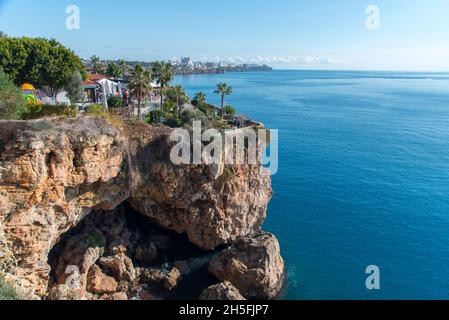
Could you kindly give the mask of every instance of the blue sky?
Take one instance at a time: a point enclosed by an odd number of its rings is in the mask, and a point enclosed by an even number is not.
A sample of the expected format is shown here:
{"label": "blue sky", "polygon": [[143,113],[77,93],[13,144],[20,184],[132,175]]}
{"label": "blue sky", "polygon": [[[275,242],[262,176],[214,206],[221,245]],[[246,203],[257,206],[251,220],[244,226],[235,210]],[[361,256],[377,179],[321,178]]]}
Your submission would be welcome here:
{"label": "blue sky", "polygon": [[[196,60],[248,62],[266,63],[281,68],[357,69],[388,70],[449,71],[449,1],[445,0],[267,0],[229,0],[220,2],[208,0],[130,0],[126,1],[86,0],[0,0],[0,29],[12,36],[34,36],[53,37],[73,49],[82,57],[89,57],[94,54],[107,58],[122,58],[143,60],[166,59],[190,55]],[[80,8],[80,30],[65,29],[66,7],[73,4]],[[367,5],[377,5],[380,10],[380,30],[368,30],[365,26]]]}

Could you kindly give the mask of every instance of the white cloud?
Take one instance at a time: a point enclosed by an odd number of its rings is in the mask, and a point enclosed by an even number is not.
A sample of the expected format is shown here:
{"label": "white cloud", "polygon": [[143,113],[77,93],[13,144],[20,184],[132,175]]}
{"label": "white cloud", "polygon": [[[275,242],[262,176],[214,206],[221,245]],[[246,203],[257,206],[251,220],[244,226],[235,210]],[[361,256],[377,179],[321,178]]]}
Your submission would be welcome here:
{"label": "white cloud", "polygon": [[195,59],[200,61],[207,62],[217,62],[240,63],[246,63],[269,64],[277,65],[279,64],[286,65],[290,64],[295,65],[320,65],[318,64],[334,65],[351,64],[352,62],[348,60],[344,60],[328,57],[304,56],[263,56],[258,55],[254,56],[249,56],[245,57],[239,56],[230,56],[226,57],[214,56],[200,56]]}

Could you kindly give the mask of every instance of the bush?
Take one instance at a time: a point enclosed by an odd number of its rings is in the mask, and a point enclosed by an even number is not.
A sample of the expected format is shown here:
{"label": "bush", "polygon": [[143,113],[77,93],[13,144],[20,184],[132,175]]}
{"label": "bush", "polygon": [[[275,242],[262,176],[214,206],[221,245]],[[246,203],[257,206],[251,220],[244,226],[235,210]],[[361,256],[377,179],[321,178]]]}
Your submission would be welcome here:
{"label": "bush", "polygon": [[29,104],[26,111],[22,115],[22,119],[27,120],[37,119],[47,117],[56,117],[75,118],[77,115],[77,107],[68,106],[62,105],[47,105]]}
{"label": "bush", "polygon": [[171,101],[166,100],[163,105],[162,110],[164,113],[168,113],[175,112],[176,108],[176,103]]}
{"label": "bush", "polygon": [[123,106],[123,99],[119,97],[113,96],[111,96],[108,100],[108,106],[111,108],[122,108]]}
{"label": "bush", "polygon": [[149,124],[157,124],[161,123],[163,116],[162,112],[158,110],[153,110],[155,111],[151,111],[145,118],[145,121]]}
{"label": "bush", "polygon": [[25,100],[20,89],[14,85],[14,84],[7,75],[0,68],[0,117],[4,119],[19,119],[24,111],[26,105]]}
{"label": "bush", "polygon": [[0,275],[0,300],[20,300],[21,298],[20,296],[14,288],[13,286],[7,283],[2,275]]}
{"label": "bush", "polygon": [[230,129],[231,127],[227,121],[221,118],[215,118],[211,119],[211,127],[215,128],[216,129],[221,130]]}
{"label": "bush", "polygon": [[199,110],[205,114],[205,115],[209,116],[213,116],[214,114],[215,107],[209,104],[204,103],[198,106],[197,105],[198,110]]}
{"label": "bush", "polygon": [[227,105],[227,107],[226,105],[224,109],[225,111],[225,115],[232,116],[236,115],[236,109],[234,107]]}
{"label": "bush", "polygon": [[103,234],[99,232],[94,232],[88,236],[88,240],[89,246],[93,247],[103,248],[106,246],[106,240]]}
{"label": "bush", "polygon": [[183,124],[182,119],[173,114],[168,114],[164,116],[165,118],[163,124],[168,126],[172,128],[177,128],[182,126]]}
{"label": "bush", "polygon": [[103,115],[105,110],[104,111],[104,106],[100,104],[92,104],[87,107],[86,113],[97,116],[99,116]]}
{"label": "bush", "polygon": [[201,111],[197,109],[193,109],[195,110],[187,110],[183,112],[181,116],[183,124],[190,125],[191,125],[193,121],[202,121],[206,119],[207,118],[205,114]]}

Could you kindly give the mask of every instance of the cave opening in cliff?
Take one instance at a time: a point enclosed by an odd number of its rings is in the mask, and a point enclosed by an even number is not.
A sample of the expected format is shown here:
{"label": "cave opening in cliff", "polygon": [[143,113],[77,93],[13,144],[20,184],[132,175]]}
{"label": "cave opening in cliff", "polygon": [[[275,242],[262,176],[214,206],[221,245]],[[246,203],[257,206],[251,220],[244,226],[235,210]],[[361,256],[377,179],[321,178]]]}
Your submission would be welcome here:
{"label": "cave opening in cliff", "polygon": [[[210,252],[199,249],[189,241],[186,235],[166,230],[132,208],[128,203],[124,202],[113,211],[94,211],[82,219],[76,226],[65,233],[49,253],[48,262],[51,268],[48,299],[58,299],[71,294],[78,298],[82,296],[87,299],[131,299],[142,300],[165,299],[169,300],[186,299],[198,299],[202,291],[209,286],[220,282],[208,272],[208,264],[217,251]],[[71,293],[61,292],[62,287],[68,288]]]}

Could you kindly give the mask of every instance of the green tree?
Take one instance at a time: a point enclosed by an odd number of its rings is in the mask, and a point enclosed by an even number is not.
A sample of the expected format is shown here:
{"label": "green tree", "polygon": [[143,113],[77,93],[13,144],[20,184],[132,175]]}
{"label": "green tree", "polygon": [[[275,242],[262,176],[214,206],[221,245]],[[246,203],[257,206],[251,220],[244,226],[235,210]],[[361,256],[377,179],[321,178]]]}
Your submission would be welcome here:
{"label": "green tree", "polygon": [[228,96],[232,94],[233,93],[233,89],[225,83],[220,83],[217,85],[217,89],[215,91],[216,94],[220,94],[221,96],[221,104],[222,118],[225,114],[225,107],[224,109],[225,103],[225,96]]}
{"label": "green tree", "polygon": [[179,116],[179,112],[181,105],[186,103],[190,100],[189,99],[184,89],[180,84],[169,89],[166,94],[168,100],[172,100],[175,104],[176,111],[176,115]]}
{"label": "green tree", "polygon": [[100,58],[98,56],[94,55],[90,58],[91,65],[92,63],[93,72],[97,74],[101,74],[104,72],[104,68]]}
{"label": "green tree", "polygon": [[57,93],[67,85],[76,70],[80,71],[84,78],[85,74],[84,67],[79,57],[75,55],[73,51],[63,46],[55,40],[49,40],[41,38],[18,38],[2,37],[0,40],[0,66],[6,72],[18,87],[25,82],[30,82],[35,86],[47,92],[50,96],[55,97]]}
{"label": "green tree", "polygon": [[165,89],[173,79],[173,68],[171,64],[163,61],[159,61],[154,63],[153,72],[154,78],[158,83],[160,87],[160,106],[162,110],[164,95],[164,91]]}
{"label": "green tree", "polygon": [[126,75],[129,67],[127,63],[124,59],[120,59],[118,63],[118,67],[120,71],[120,76],[123,78],[125,78]]}
{"label": "green tree", "polygon": [[0,68],[0,117],[4,119],[16,119],[20,118],[22,113],[24,112],[26,103],[21,91],[10,79],[7,74],[5,74]]}
{"label": "green tree", "polygon": [[212,109],[211,105],[206,102],[206,94],[203,92],[197,92],[194,97],[193,101],[192,102],[198,109],[206,115],[209,116],[211,115],[211,109]]}
{"label": "green tree", "polygon": [[152,75],[150,70],[144,70],[141,65],[136,65],[131,75],[129,84],[128,86],[130,90],[132,95],[135,96],[138,102],[138,117],[141,118],[141,102],[151,93],[152,89],[151,83],[152,79]]}
{"label": "green tree", "polygon": [[197,92],[194,96],[194,97],[193,101],[195,106],[199,107],[199,108],[206,103],[206,94],[203,92]]}
{"label": "green tree", "polygon": [[122,77],[122,73],[119,67],[116,63],[109,63],[106,70],[106,75],[113,77],[114,79],[118,79]]}
{"label": "green tree", "polygon": [[65,89],[70,100],[72,104],[78,102],[82,102],[84,97],[83,77],[82,77],[81,73],[77,70],[73,74],[70,80],[67,84],[65,88]]}
{"label": "green tree", "polygon": [[5,32],[1,31],[0,32],[0,38],[7,37],[7,34]]}

